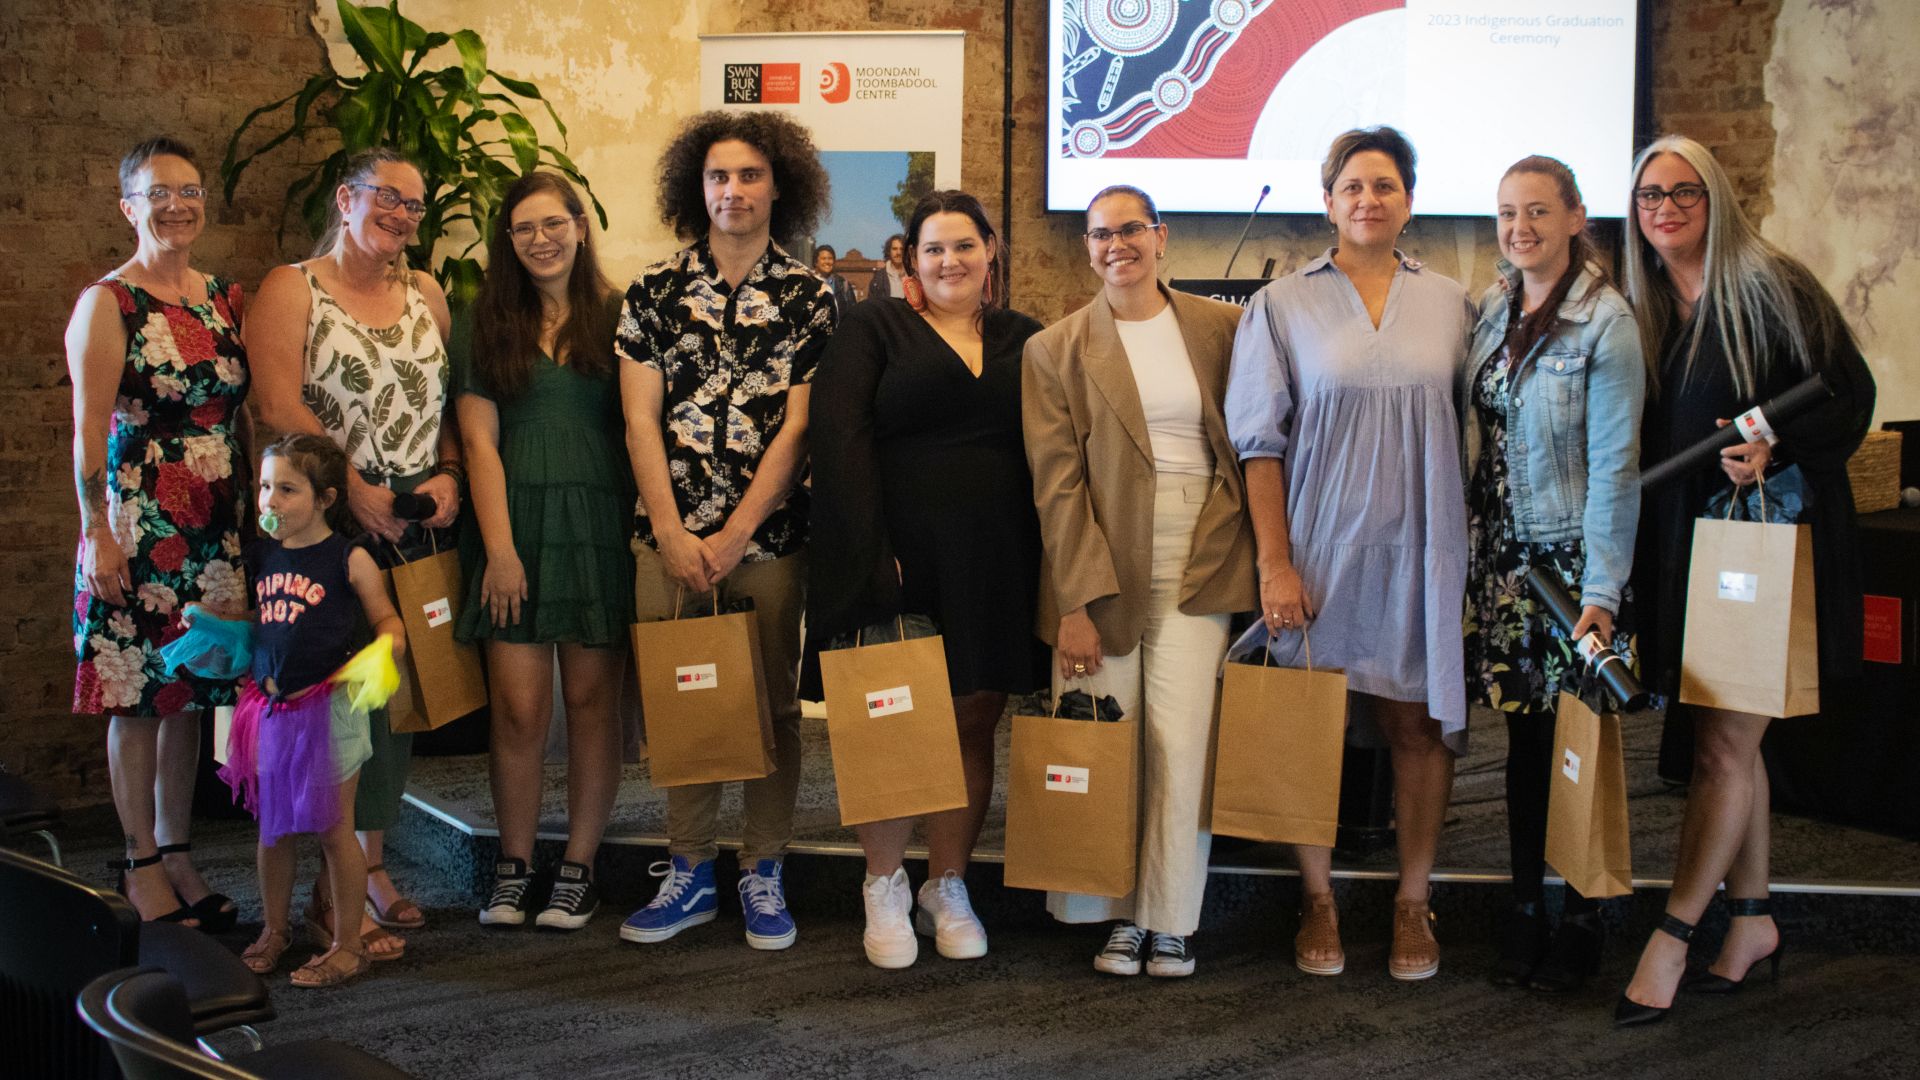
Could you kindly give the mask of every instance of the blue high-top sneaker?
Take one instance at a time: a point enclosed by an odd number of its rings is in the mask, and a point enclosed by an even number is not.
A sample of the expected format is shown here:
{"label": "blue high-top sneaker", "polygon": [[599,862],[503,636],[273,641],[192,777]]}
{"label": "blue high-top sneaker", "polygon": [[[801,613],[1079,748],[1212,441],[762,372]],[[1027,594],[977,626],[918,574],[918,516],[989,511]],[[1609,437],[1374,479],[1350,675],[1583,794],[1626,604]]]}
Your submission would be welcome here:
{"label": "blue high-top sneaker", "polygon": [[783,950],[792,945],[798,935],[795,923],[786,905],[781,877],[784,864],[780,859],[760,859],[750,870],[743,871],[738,883],[745,922],[746,941],[752,948],[762,950]]}
{"label": "blue high-top sneaker", "polygon": [[655,862],[649,869],[650,875],[664,879],[653,901],[629,917],[622,926],[620,936],[624,940],[646,943],[666,941],[687,928],[711,922],[716,918],[718,905],[712,859],[694,865],[684,856],[675,855],[667,862]]}

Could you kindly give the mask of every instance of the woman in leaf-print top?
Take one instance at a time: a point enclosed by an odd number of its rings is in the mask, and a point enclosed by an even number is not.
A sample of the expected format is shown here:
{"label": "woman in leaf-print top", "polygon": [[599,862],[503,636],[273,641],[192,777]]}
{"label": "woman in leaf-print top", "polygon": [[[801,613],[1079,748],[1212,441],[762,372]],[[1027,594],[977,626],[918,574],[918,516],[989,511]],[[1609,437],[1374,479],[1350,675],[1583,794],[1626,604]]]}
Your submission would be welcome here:
{"label": "woman in leaf-print top", "polygon": [[248,361],[240,342],[241,289],[190,267],[191,246],[204,226],[205,189],[189,148],[164,138],[138,145],[121,163],[119,209],[137,231],[138,249],[130,260],[81,293],[65,336],[75,418],[74,461],[81,521],[72,612],[77,667],[73,711],[110,716],[107,743],[113,794],[126,842],[123,888],[144,919],[196,920],[209,931],[231,928],[238,913],[229,899],[211,891],[186,854],[191,801],[198,759],[200,710],[235,701],[233,684],[166,674],[157,650],[184,632],[180,609],[190,601],[218,608],[245,608],[238,527],[246,482],[244,401],[249,385]]}
{"label": "woman in leaf-print top", "polygon": [[[349,159],[334,195],[335,220],[309,261],[272,270],[263,283],[246,330],[257,373],[262,420],[277,431],[325,434],[349,455],[348,507],[361,528],[397,545],[408,539],[409,527],[392,513],[394,494],[409,491],[432,497],[436,511],[424,524],[429,529],[449,527],[459,513],[461,492],[460,443],[447,393],[450,372],[444,342],[450,321],[445,295],[431,275],[408,268],[406,251],[424,211],[425,183],[419,169],[392,150],[374,149]],[[366,851],[370,919],[384,927],[417,928],[425,922],[417,907],[398,893],[382,865],[383,832],[396,820],[410,756],[412,735],[390,733],[386,709],[371,713],[374,756],[361,770],[354,815]],[[404,945],[378,927],[369,927],[367,948],[373,960],[396,957]],[[375,547],[391,555],[391,544]]]}

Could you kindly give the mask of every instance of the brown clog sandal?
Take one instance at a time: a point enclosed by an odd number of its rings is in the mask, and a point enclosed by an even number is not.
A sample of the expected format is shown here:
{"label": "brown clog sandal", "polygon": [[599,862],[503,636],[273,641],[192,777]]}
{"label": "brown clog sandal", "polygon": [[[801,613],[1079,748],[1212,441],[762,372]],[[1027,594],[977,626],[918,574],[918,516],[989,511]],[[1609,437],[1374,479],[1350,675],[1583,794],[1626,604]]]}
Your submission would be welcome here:
{"label": "brown clog sandal", "polygon": [[1429,978],[1438,973],[1440,965],[1439,948],[1431,930],[1436,918],[1424,900],[1396,900],[1392,946],[1389,961],[1389,973],[1395,980],[1416,981]]}
{"label": "brown clog sandal", "polygon": [[[1329,976],[1341,974],[1344,970],[1345,957],[1339,934],[1334,898],[1331,893],[1305,896],[1301,925],[1295,941],[1296,965],[1303,972],[1314,975]],[[1321,953],[1321,958],[1309,958],[1309,953]]]}
{"label": "brown clog sandal", "polygon": [[[383,910],[374,901],[370,888],[365,908],[368,914],[380,927],[409,930],[423,928],[426,921],[424,913],[414,902],[404,897],[397,898],[392,905]],[[367,867],[367,874],[369,878],[376,873],[386,871],[383,863]]]}

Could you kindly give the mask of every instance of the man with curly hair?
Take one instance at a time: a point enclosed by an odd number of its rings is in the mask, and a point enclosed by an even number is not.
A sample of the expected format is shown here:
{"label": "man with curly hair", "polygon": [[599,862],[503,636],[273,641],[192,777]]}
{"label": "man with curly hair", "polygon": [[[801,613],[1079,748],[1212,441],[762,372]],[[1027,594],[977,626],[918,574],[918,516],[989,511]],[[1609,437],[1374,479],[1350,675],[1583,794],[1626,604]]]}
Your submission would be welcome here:
{"label": "man with curly hair", "polygon": [[[723,586],[727,602],[752,601],[776,740],[774,773],[744,785],[740,884],[747,943],[757,949],[785,949],[797,936],[782,889],[781,870],[791,831],[801,765],[797,676],[807,537],[807,493],[798,483],[805,460],[809,384],[836,317],[831,288],[780,246],[810,234],[827,204],[828,180],[806,128],[775,112],[713,111],[691,117],[660,158],[658,189],[662,217],[689,246],[642,272],[627,292],[616,336],[629,453],[640,496],[636,514],[636,617],[642,621],[673,617],[682,592],[699,597]],[[656,898],[625,921],[620,936],[641,943],[659,942],[716,917],[715,843],[721,784],[668,788],[669,860]]]}

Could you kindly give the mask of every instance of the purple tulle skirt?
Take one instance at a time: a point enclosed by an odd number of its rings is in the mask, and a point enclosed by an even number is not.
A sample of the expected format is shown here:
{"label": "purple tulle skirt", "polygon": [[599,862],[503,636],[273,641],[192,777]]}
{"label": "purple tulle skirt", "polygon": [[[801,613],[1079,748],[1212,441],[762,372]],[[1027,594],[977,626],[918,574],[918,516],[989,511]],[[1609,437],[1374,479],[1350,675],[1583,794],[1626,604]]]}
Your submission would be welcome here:
{"label": "purple tulle skirt", "polygon": [[287,700],[274,702],[249,679],[243,685],[230,732],[227,763],[217,774],[234,791],[234,798],[258,819],[261,843],[269,846],[288,834],[323,832],[340,820],[339,782],[333,735],[333,686],[326,682]]}

